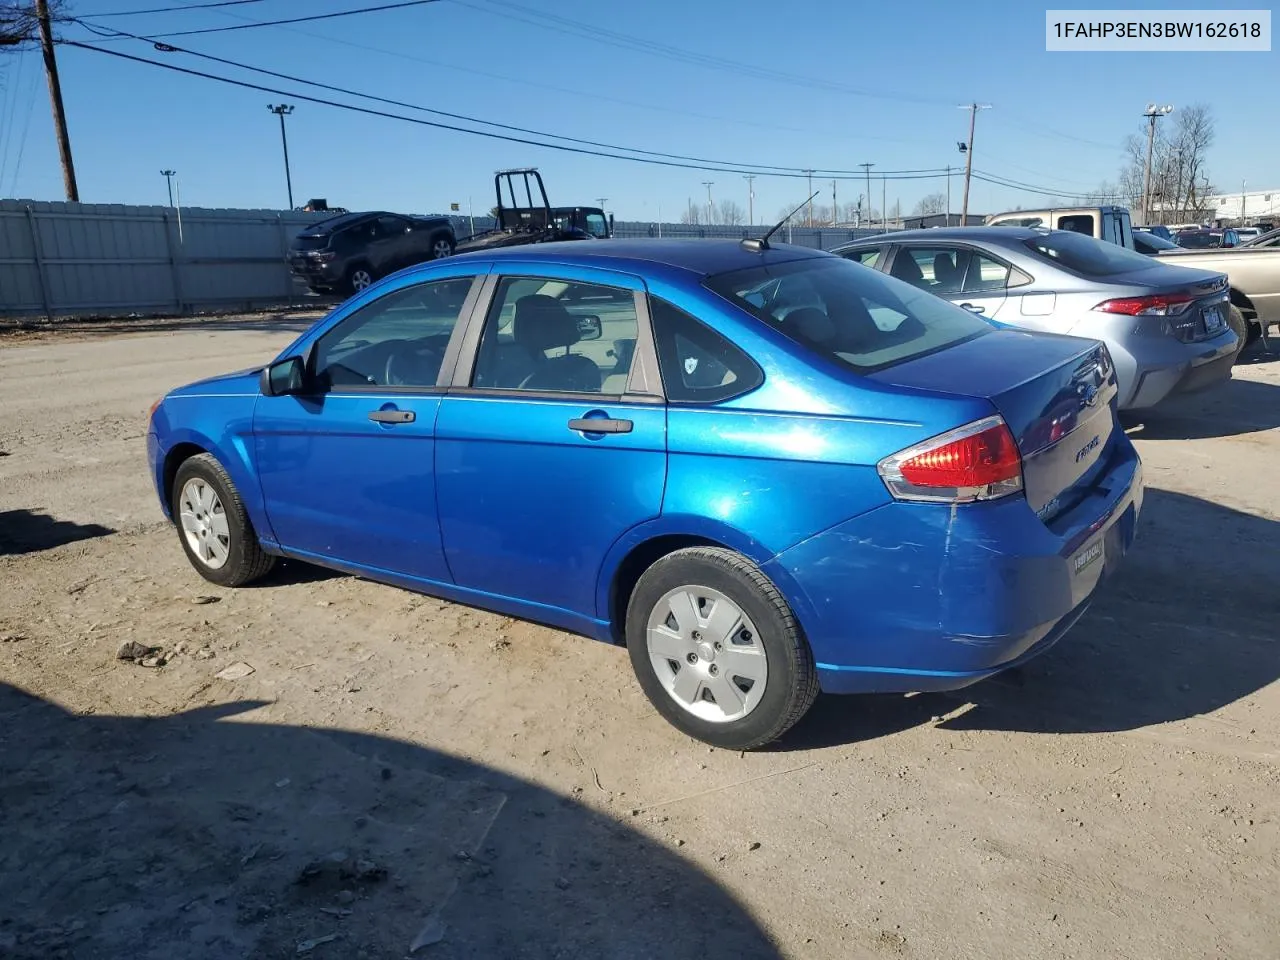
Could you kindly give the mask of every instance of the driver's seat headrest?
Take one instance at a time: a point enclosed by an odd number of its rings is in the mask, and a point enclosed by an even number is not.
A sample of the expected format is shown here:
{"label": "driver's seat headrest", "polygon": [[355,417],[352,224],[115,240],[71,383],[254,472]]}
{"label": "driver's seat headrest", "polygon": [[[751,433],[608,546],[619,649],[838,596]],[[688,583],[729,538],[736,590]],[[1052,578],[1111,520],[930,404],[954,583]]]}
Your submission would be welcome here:
{"label": "driver's seat headrest", "polygon": [[533,294],[520,298],[516,303],[513,325],[513,339],[528,351],[540,354],[551,348],[566,347],[578,342],[580,338],[578,322],[556,298],[542,294]]}

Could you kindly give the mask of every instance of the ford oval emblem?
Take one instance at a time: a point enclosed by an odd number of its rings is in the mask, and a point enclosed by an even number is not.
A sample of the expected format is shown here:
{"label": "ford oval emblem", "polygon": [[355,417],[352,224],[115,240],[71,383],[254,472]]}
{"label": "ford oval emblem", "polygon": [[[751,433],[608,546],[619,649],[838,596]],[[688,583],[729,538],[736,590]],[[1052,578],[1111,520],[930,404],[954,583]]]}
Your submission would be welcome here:
{"label": "ford oval emblem", "polygon": [[1101,391],[1097,385],[1087,385],[1084,390],[1082,396],[1085,405],[1091,407],[1096,405]]}

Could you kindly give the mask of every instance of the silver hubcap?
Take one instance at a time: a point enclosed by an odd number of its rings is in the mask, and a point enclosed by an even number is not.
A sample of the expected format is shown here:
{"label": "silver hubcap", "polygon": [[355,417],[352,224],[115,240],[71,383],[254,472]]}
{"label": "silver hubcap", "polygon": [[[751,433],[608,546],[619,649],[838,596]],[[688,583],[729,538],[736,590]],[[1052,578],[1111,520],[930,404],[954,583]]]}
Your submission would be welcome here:
{"label": "silver hubcap", "polygon": [[180,521],[185,539],[192,552],[209,569],[219,569],[226,563],[229,555],[230,537],[225,510],[214,488],[203,479],[193,478],[183,486],[180,497]]}
{"label": "silver hubcap", "polygon": [[352,285],[355,290],[362,290],[370,286],[373,283],[371,274],[367,271],[362,269],[358,269],[352,273]]}
{"label": "silver hubcap", "polygon": [[441,240],[435,243],[433,247],[433,254],[434,258],[443,258],[450,255],[450,246],[447,241]]}
{"label": "silver hubcap", "polygon": [[676,588],[658,600],[648,619],[646,635],[647,651],[656,674],[669,696],[685,710],[704,721],[720,723],[742,719],[754,710],[765,693],[768,669],[766,656],[754,624],[740,608],[724,594],[709,588],[689,585]]}

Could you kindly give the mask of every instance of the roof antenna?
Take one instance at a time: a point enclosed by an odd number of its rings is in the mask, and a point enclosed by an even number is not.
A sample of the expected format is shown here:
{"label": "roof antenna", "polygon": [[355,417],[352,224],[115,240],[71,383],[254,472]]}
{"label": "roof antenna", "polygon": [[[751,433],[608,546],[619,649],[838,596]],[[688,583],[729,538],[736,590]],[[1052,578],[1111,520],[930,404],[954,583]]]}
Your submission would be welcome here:
{"label": "roof antenna", "polygon": [[820,191],[816,191],[771,228],[764,236],[758,239],[748,238],[741,241],[740,246],[749,251],[758,252],[770,249],[769,238],[808,203],[818,196]]}

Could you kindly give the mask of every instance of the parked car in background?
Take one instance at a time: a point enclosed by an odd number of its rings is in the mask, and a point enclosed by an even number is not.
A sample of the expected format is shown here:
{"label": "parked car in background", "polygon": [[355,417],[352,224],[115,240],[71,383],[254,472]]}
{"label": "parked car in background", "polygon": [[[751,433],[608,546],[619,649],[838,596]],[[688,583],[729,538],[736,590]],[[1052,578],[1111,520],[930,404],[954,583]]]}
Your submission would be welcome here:
{"label": "parked car in background", "polygon": [[1280,229],[1271,229],[1273,230],[1263,232],[1257,236],[1242,242],[1241,246],[1245,248],[1267,248],[1280,247]]}
{"label": "parked car in background", "polygon": [[1119,408],[1149,408],[1178,393],[1219,385],[1227,380],[1242,343],[1228,322],[1228,286],[1225,274],[1167,266],[1129,250],[1069,231],[1001,226],[902,231],[841,246],[834,252],[873,267],[1006,326],[1100,339],[1108,345],[1117,370]]}
{"label": "parked car in background", "polygon": [[1140,229],[1135,229],[1133,236],[1134,248],[1137,252],[1150,256],[1154,256],[1166,251],[1175,251],[1181,249],[1177,244],[1150,232],[1146,232]]}
{"label": "parked car in background", "polygon": [[[1251,342],[1260,336],[1265,325],[1280,324],[1280,251],[1250,250],[1248,257],[1241,257],[1246,252],[1238,247],[1223,247],[1195,250],[1181,246],[1174,250],[1162,249],[1148,242],[1140,252],[1151,254],[1151,247],[1156,247],[1153,255],[1169,259],[1169,264],[1226,273],[1228,277],[1230,300],[1247,329],[1246,342]],[[1014,214],[1003,214],[989,219],[1005,222],[1006,217],[1038,219],[1047,227],[1060,213],[1071,227],[1087,233],[1086,227],[1092,227],[1094,237],[1129,249],[1138,250],[1138,232],[1129,227],[1129,213],[1124,207],[1106,206],[1055,211],[1021,211]],[[1201,231],[1209,228],[1184,224],[1169,227],[1178,234],[1185,229]],[[1228,323],[1237,324],[1237,317],[1228,310]]]}
{"label": "parked car in background", "polygon": [[1131,545],[1142,498],[1141,461],[1115,418],[1116,377],[1106,347],[1094,340],[1003,330],[918,289],[821,251],[754,241],[637,241],[541,244],[476,253],[398,273],[344,303],[259,370],[226,375],[170,392],[152,412],[147,446],[157,494],[193,567],[209,581],[232,587],[263,577],[278,556],[292,557],[626,645],[639,684],[659,712],[683,732],[719,746],[745,750],[776,739],[805,713],[817,694],[932,690],[964,687],[1042,652],[1063,637]]}
{"label": "parked car in background", "polygon": [[339,292],[349,294],[363,290],[379,278],[402,268],[452,255],[456,241],[452,224],[447,217],[414,217],[378,211],[345,214],[318,222],[301,231],[293,241],[288,258],[292,274],[317,293]]}
{"label": "parked car in background", "polygon": [[1167,226],[1161,225],[1143,226],[1133,227],[1135,240],[1140,232],[1148,235],[1152,235],[1162,240],[1172,243],[1173,233]]}
{"label": "parked car in background", "polygon": [[1057,208],[1038,210],[1018,211],[988,216],[986,226],[1009,226],[1032,227],[1071,231],[1129,248],[1133,246],[1132,238],[1133,230],[1129,210],[1121,206],[1101,206],[1095,207]]}
{"label": "parked car in background", "polygon": [[1239,227],[1235,228],[1238,239],[1238,245],[1243,245],[1249,240],[1256,238],[1263,232],[1259,227],[1253,226],[1248,227]]}
{"label": "parked car in background", "polygon": [[1181,230],[1174,235],[1174,242],[1179,246],[1189,249],[1233,248],[1239,245],[1239,236],[1234,228],[1196,228],[1198,229]]}

